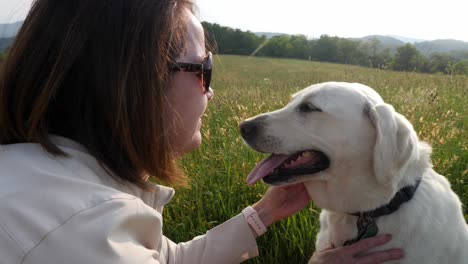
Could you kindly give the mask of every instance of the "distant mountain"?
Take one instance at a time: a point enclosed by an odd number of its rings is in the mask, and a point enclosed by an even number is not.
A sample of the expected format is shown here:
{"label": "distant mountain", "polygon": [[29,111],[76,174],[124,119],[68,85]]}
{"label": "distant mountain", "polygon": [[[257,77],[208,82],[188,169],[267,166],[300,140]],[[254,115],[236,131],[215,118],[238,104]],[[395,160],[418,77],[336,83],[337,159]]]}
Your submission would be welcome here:
{"label": "distant mountain", "polygon": [[9,37],[11,38],[0,38],[0,52],[3,52],[1,51],[8,49],[6,48],[10,47],[14,39],[14,37]]}
{"label": "distant mountain", "polygon": [[[429,55],[435,53],[447,53],[453,57],[459,59],[468,58],[468,42],[464,42],[459,40],[454,40],[448,39],[446,40],[438,40],[426,41],[411,43],[424,55]],[[404,41],[389,36],[376,35],[372,35],[361,38],[354,39],[370,43],[374,39],[380,40],[380,44],[377,50],[381,51],[386,48],[389,49],[391,54],[395,53],[398,47],[402,46],[406,44]]]}
{"label": "distant mountain", "polygon": [[446,39],[441,39],[439,40],[427,41],[415,43],[416,48],[421,51],[421,53],[425,54],[436,53],[449,53],[459,51],[463,51],[468,52],[468,42],[458,41],[460,40]]}
{"label": "distant mountain", "polygon": [[353,38],[351,39],[355,40],[370,44],[375,39],[379,41],[379,43],[377,47],[377,52],[381,52],[386,49],[388,49],[391,55],[395,54],[397,52],[397,48],[406,44],[404,42],[400,40],[389,36],[377,35],[370,35],[360,38]]}
{"label": "distant mountain", "polygon": [[255,35],[260,36],[264,35],[268,38],[270,38],[276,36],[281,36],[283,35],[290,36],[290,34],[281,33],[269,32],[254,32]]}
{"label": "distant mountain", "polygon": [[21,21],[17,22],[8,24],[0,24],[0,38],[10,38],[16,36],[16,35],[23,23],[23,21]]}
{"label": "distant mountain", "polygon": [[413,44],[417,42],[427,41],[424,39],[418,39],[407,37],[395,35],[390,35],[388,36],[399,40],[405,43],[409,43]]}
{"label": "distant mountain", "polygon": [[10,47],[23,22],[24,21],[20,21],[18,22],[7,24],[0,24],[0,53],[9,47]]}
{"label": "distant mountain", "polygon": [[402,46],[406,43],[402,41],[393,37],[380,35],[370,35],[357,39],[363,41],[368,42],[374,39],[375,39],[379,40],[382,45],[390,47],[397,47]]}

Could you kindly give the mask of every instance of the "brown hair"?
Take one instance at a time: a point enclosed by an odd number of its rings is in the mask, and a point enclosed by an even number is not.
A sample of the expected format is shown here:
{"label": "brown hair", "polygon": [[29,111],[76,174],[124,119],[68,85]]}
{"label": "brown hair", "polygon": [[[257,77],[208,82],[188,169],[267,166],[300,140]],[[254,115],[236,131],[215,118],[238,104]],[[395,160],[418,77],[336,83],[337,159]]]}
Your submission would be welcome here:
{"label": "brown hair", "polygon": [[168,66],[171,61],[183,52],[186,28],[184,8],[193,12],[194,4],[188,0],[36,0],[33,5],[9,52],[0,72],[0,144],[9,144],[23,142],[37,142],[53,155],[66,155],[48,138],[51,133],[75,140],[85,146],[91,154],[117,176],[147,189],[144,175],[153,175],[167,183],[181,183],[185,179],[178,170],[171,153],[168,136],[170,132],[164,124],[167,109],[166,90],[170,88]]}

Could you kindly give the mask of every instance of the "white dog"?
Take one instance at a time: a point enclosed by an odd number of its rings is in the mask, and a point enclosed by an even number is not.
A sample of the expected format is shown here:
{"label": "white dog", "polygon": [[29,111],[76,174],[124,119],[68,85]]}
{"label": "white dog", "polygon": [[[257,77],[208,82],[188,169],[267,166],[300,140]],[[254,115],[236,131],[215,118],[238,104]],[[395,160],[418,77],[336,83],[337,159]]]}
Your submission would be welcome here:
{"label": "white dog", "polygon": [[451,263],[468,263],[468,227],[463,217],[460,200],[452,190],[447,179],[433,171],[430,159],[431,147],[419,140],[411,124],[390,105],[384,103],[381,97],[371,88],[361,84],[330,82],[310,86],[294,95],[292,101],[281,109],[253,117],[243,122],[240,127],[242,136],[247,144],[259,152],[272,153],[270,157],[258,164],[246,179],[250,185],[261,179],[269,185],[284,185],[303,182],[315,204],[323,209],[320,216],[320,230],[317,237],[316,250],[322,250],[330,243],[337,246],[351,244],[361,239],[379,234],[392,234],[393,240],[376,250],[398,247],[405,250],[405,258],[397,263]]}

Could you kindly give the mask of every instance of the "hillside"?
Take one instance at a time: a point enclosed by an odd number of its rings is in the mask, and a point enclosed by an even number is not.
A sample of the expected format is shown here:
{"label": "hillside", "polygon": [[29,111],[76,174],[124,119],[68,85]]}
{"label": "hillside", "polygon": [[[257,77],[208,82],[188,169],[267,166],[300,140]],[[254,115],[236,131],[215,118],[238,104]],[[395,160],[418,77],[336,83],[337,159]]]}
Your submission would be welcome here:
{"label": "hillside", "polygon": [[[468,52],[468,42],[464,42],[459,40],[446,39],[444,40],[437,40],[417,42],[412,44],[424,55],[429,55],[433,53],[448,53],[455,57],[459,57]],[[390,48],[391,53],[395,52],[398,47],[405,45],[405,42],[390,36],[372,35],[357,39],[365,42],[369,42],[377,38],[380,42],[380,49]]]}
{"label": "hillside", "polygon": [[291,36],[288,34],[283,33],[267,32],[254,32],[254,34],[260,37],[261,36],[267,36],[265,37],[270,38],[272,37],[285,35],[287,36]]}
{"label": "hillside", "polygon": [[380,35],[371,35],[356,39],[358,40],[365,41],[370,41],[374,39],[378,39],[381,43],[382,45],[390,47],[397,47],[405,45],[405,42],[402,41],[393,37]]}
{"label": "hillside", "polygon": [[9,47],[10,47],[14,39],[14,37],[9,37],[11,38],[0,38],[0,52],[4,51],[5,50]]}
{"label": "hillside", "polygon": [[[386,49],[390,49],[390,54],[395,54],[398,48],[408,43],[413,44],[422,54],[427,55],[434,53],[447,53],[456,58],[464,58],[468,57],[468,42],[457,40],[449,39],[426,41],[407,37],[397,36],[371,35],[359,38],[350,38],[348,39],[370,43],[376,39],[379,41],[378,50],[380,52]],[[268,38],[283,35],[290,36],[289,34],[269,32],[253,32],[258,36],[264,35]]]}
{"label": "hillside", "polygon": [[10,38],[15,36],[19,30],[23,23],[23,21],[20,21],[18,22],[6,24],[0,24],[0,38]]}
{"label": "hillside", "polygon": [[409,43],[413,44],[417,42],[427,41],[424,39],[419,39],[408,37],[396,35],[389,35],[387,36],[395,38],[405,43]]}
{"label": "hillside", "polygon": [[370,35],[360,38],[353,38],[353,40],[361,41],[362,42],[367,43],[371,43],[375,40],[378,40],[379,42],[377,49],[378,52],[382,52],[383,50],[388,49],[392,55],[396,53],[398,47],[405,45],[405,42],[402,41],[393,37],[380,35]]}
{"label": "hillside", "polygon": [[421,51],[421,53],[425,54],[430,53],[447,53],[455,51],[467,51],[468,53],[468,43],[462,41],[450,39],[443,39],[439,40],[427,41],[415,43],[416,48]]}

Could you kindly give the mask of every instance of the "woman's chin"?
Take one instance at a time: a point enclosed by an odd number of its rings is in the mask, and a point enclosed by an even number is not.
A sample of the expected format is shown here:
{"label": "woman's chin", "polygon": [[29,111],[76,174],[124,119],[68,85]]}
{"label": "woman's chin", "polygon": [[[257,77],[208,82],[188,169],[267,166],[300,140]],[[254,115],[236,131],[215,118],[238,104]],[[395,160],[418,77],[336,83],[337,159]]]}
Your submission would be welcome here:
{"label": "woman's chin", "polygon": [[190,152],[197,150],[200,146],[202,142],[202,138],[199,132],[192,137],[192,138],[190,142],[187,142],[183,148],[183,154],[181,155],[184,155]]}
{"label": "woman's chin", "polygon": [[192,139],[191,144],[190,144],[192,149],[189,151],[191,151],[195,150],[199,148],[202,142],[202,139],[201,132],[199,131],[195,133],[193,138]]}
{"label": "woman's chin", "polygon": [[200,146],[202,142],[202,137],[200,131],[198,131],[194,133],[194,134],[190,139],[182,143],[182,142],[173,143],[174,149],[173,148],[175,158],[180,158],[189,153],[190,152],[197,150]]}

